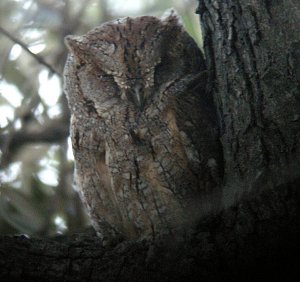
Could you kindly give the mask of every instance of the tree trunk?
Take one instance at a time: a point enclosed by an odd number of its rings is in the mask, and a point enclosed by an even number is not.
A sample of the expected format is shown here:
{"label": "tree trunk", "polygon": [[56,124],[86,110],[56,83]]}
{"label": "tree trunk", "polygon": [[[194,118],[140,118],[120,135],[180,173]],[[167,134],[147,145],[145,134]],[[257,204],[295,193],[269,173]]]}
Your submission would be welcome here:
{"label": "tree trunk", "polygon": [[220,136],[223,147],[225,175],[224,180],[224,202],[225,206],[231,205],[233,201],[253,190],[261,190],[267,187],[275,188],[279,185],[293,181],[300,176],[300,129],[300,105],[299,94],[300,72],[299,57],[300,53],[300,8],[299,1],[277,1],[257,0],[209,1],[200,1],[199,10],[205,37],[204,44],[208,67],[211,71],[211,78],[216,106],[219,114]]}
{"label": "tree trunk", "polygon": [[223,210],[217,214],[200,220],[195,228],[181,241],[162,240],[152,243],[145,241],[126,241],[113,245],[103,247],[99,239],[93,236],[49,239],[2,238],[0,242],[0,277],[2,282],[12,278],[30,281],[186,281],[246,280],[251,281],[261,276],[261,271],[270,278],[281,277],[285,279],[297,271],[297,261],[293,259],[293,255],[299,254],[300,221],[299,217],[300,155],[300,93],[299,89],[300,77],[300,2],[295,0],[276,1],[260,0],[202,0],[198,9],[203,27],[205,56],[210,76],[208,88],[212,90],[219,119],[221,141],[223,148],[224,171],[223,188]]}

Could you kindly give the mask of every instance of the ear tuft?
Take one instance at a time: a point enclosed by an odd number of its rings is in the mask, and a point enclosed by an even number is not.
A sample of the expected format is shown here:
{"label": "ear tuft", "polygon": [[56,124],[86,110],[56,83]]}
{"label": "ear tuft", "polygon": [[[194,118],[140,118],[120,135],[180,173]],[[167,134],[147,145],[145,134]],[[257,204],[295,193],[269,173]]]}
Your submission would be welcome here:
{"label": "ear tuft", "polygon": [[162,22],[166,23],[170,23],[175,24],[179,26],[182,26],[182,19],[178,13],[174,8],[172,8],[165,11],[161,18]]}
{"label": "ear tuft", "polygon": [[81,36],[77,36],[69,35],[65,37],[64,40],[65,45],[66,45],[70,52],[74,54],[78,52],[76,51],[81,48],[79,47],[82,46],[83,42],[82,43],[83,39]]}

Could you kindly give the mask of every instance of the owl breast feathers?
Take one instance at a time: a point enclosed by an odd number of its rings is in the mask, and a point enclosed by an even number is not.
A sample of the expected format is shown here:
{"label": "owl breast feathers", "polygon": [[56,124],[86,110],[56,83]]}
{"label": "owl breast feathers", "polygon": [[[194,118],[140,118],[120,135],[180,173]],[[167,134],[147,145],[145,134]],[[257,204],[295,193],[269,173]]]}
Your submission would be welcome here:
{"label": "owl breast feathers", "polygon": [[184,30],[175,12],[171,12],[161,19],[149,16],[121,19],[103,24],[82,36],[67,36],[65,40],[70,52],[65,68],[65,90],[71,111],[71,136],[75,162],[75,179],[84,203],[88,210],[93,224],[99,235],[105,238],[120,236],[131,238],[155,238],[160,235],[173,234],[191,223],[201,209],[203,197],[212,191],[216,185],[212,168],[218,161],[217,133],[211,98],[207,96],[204,90],[193,86],[200,79],[205,80],[205,76],[198,75],[205,70],[203,57],[195,42]]}

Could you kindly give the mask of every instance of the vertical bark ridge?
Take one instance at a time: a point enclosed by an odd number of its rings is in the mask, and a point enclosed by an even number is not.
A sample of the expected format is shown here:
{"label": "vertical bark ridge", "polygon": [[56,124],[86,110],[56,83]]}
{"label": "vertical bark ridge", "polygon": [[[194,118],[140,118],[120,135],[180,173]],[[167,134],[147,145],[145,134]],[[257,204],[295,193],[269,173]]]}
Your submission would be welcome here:
{"label": "vertical bark ridge", "polygon": [[[214,99],[218,110],[221,140],[223,147],[225,167],[225,203],[229,203],[237,197],[254,188],[261,188],[265,186],[274,187],[287,181],[291,181],[300,174],[300,129],[299,72],[300,66],[298,56],[300,29],[299,17],[300,3],[293,1],[263,1],[252,0],[246,1],[231,0],[227,1],[216,0],[216,1],[205,0],[200,2],[198,11],[201,17],[207,63],[213,83]],[[291,12],[290,6],[294,7]]]}

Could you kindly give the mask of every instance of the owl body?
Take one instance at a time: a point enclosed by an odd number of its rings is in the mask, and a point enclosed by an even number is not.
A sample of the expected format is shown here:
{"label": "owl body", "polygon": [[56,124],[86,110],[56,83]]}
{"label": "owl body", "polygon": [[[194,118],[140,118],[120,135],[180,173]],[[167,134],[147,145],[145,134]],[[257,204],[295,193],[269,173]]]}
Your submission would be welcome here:
{"label": "owl body", "polygon": [[161,235],[175,233],[190,222],[199,207],[199,201],[203,194],[213,188],[211,184],[210,163],[218,158],[215,119],[210,110],[210,99],[190,89],[194,82],[205,68],[202,55],[195,43],[183,29],[175,13],[171,12],[164,20],[149,16],[134,18],[127,18],[103,24],[81,37],[70,36],[66,38],[66,43],[71,53],[65,66],[65,90],[71,111],[71,136],[76,168],[76,182],[81,192],[82,198],[90,214],[92,222],[98,234],[104,238],[109,238],[120,235],[129,238],[155,238]]}

